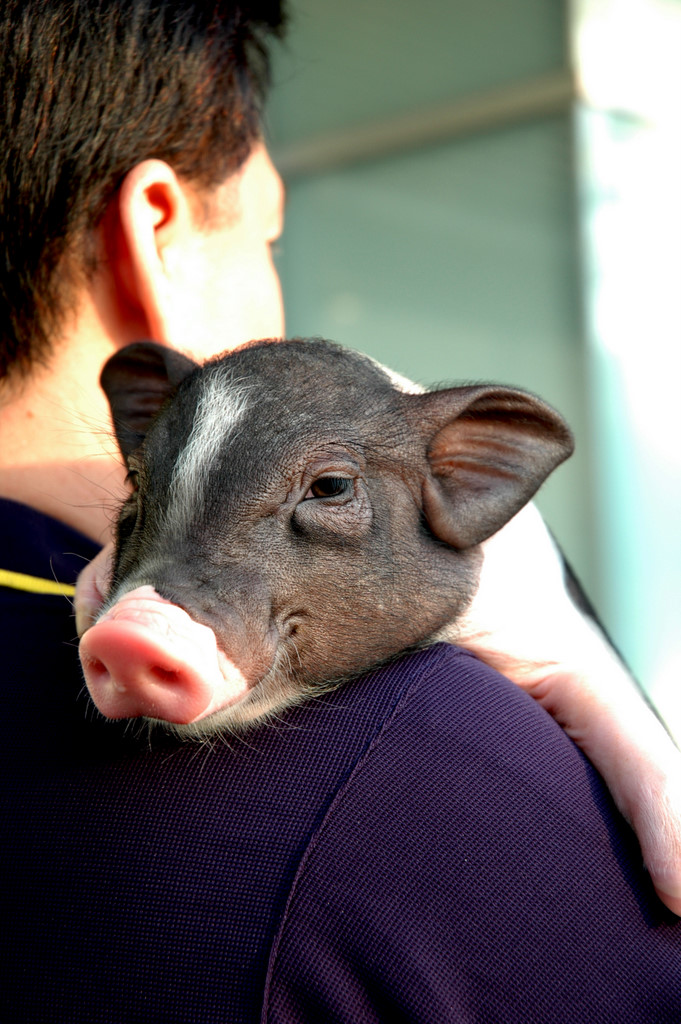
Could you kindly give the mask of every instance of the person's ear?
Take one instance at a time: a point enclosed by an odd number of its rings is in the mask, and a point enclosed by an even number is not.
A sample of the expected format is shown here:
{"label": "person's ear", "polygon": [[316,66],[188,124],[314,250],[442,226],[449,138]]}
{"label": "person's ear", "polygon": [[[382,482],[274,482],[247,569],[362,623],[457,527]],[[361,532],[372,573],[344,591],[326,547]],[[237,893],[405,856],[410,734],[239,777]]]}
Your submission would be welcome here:
{"label": "person's ear", "polygon": [[191,192],[168,164],[161,160],[149,159],[135,166],[124,178],[115,201],[116,207],[108,215],[108,250],[118,302],[128,323],[134,323],[139,337],[148,337],[167,343],[170,339],[173,312],[178,293],[177,271],[185,254],[189,263],[189,246],[196,232],[196,221]]}

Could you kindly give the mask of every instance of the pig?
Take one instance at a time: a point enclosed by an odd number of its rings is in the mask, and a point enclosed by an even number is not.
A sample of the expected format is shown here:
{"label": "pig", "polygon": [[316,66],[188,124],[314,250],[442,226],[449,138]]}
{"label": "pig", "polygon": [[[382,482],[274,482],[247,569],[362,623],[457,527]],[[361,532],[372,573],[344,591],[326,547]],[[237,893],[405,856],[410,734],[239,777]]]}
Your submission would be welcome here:
{"label": "pig", "polygon": [[80,656],[87,685],[96,706],[108,718],[139,718],[162,723],[182,738],[204,738],[224,731],[237,733],[413,649],[445,636],[474,596],[481,562],[480,545],[528,503],[545,479],[573,450],[573,437],[563,418],[542,400],[525,391],[489,383],[424,391],[402,380],[366,356],[322,339],[255,342],[200,365],[154,342],[137,342],[111,357],[100,378],[111,405],[116,436],[128,471],[130,494],[118,518],[111,589],[97,621],[81,638]]}

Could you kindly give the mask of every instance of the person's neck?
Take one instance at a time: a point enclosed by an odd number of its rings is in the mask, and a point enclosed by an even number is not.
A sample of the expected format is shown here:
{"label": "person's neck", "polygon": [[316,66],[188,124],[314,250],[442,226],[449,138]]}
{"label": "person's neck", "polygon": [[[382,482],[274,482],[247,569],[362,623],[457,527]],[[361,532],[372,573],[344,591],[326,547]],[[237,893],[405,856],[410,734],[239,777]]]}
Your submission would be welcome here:
{"label": "person's neck", "polygon": [[0,496],[24,503],[71,526],[97,542],[104,543],[109,539],[116,509],[125,496],[123,467],[116,448],[107,402],[97,382],[102,363],[114,349],[108,339],[72,338],[53,360],[48,370],[39,370],[23,383],[6,382],[0,389]]}

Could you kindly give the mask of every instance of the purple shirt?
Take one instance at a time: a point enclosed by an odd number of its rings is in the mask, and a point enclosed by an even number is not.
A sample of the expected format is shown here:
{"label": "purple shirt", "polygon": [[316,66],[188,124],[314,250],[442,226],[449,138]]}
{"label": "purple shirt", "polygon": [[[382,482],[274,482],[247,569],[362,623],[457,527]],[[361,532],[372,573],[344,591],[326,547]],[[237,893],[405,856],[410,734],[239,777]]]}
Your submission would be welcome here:
{"label": "purple shirt", "polygon": [[[139,726],[103,721],[88,703],[80,676],[69,602],[0,588],[0,626],[3,643],[3,854],[0,876],[3,893],[0,1021],[99,1024],[226,1022],[471,1022],[509,1024],[677,1024],[681,1017],[681,925],[655,898],[634,837],[614,808],[598,775],[561,730],[530,698],[468,654],[443,644],[413,655],[294,710],[240,739],[185,746]],[[60,524],[3,500],[0,566],[38,575],[57,565],[59,578],[68,583],[94,546]]]}

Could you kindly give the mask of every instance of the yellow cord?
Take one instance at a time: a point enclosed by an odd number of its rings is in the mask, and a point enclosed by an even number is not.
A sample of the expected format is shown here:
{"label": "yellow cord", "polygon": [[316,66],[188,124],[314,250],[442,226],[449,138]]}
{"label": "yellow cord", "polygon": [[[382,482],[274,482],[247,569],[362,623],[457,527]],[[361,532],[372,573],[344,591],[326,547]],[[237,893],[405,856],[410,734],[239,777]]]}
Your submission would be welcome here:
{"label": "yellow cord", "polygon": [[22,591],[40,594],[48,594],[66,596],[74,596],[76,586],[12,571],[0,569],[0,586]]}

